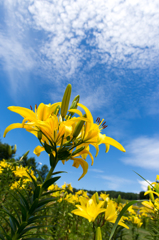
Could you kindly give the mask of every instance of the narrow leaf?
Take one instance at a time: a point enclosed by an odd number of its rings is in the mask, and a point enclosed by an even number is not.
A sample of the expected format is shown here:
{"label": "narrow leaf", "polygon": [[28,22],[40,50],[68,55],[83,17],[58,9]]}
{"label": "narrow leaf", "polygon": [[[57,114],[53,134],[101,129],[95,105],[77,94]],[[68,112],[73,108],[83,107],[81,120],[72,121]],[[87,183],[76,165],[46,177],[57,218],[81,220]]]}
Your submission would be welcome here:
{"label": "narrow leaf", "polygon": [[37,186],[34,191],[33,201],[34,200],[37,198],[39,198],[40,190],[40,186]]}
{"label": "narrow leaf", "polygon": [[5,240],[4,236],[0,233],[0,239]]}
{"label": "narrow leaf", "polygon": [[27,228],[23,230],[19,236],[20,237],[22,237],[24,234],[32,229],[46,227],[52,227],[52,224],[51,226],[45,225],[40,225],[36,226],[32,226]]}
{"label": "narrow leaf", "polygon": [[9,215],[10,216],[15,227],[16,229],[16,224],[18,228],[19,227],[19,223],[15,217],[2,205],[2,206],[4,210],[1,211],[3,211]]}
{"label": "narrow leaf", "polygon": [[47,239],[37,238],[23,238],[23,240],[45,240]]}
{"label": "narrow leaf", "polygon": [[154,188],[153,185],[150,185],[152,184],[148,182],[150,181],[148,181],[143,177],[139,174],[133,170],[134,172],[144,180],[152,187]]}
{"label": "narrow leaf", "polygon": [[29,175],[31,178],[35,188],[37,187],[37,184],[35,180],[31,175],[29,172],[29,171],[26,170],[26,171]]}
{"label": "narrow leaf", "polygon": [[29,214],[33,214],[34,211],[37,207],[39,199],[35,199],[35,200],[32,205],[29,211]]}
{"label": "narrow leaf", "polygon": [[41,183],[43,183],[42,177],[41,176],[39,170],[36,169],[37,172],[40,179]]}
{"label": "narrow leaf", "polygon": [[41,196],[49,195],[49,194],[59,191],[63,191],[61,189],[59,190],[53,190],[42,194]]}
{"label": "narrow leaf", "polygon": [[28,208],[26,209],[29,210],[29,205],[27,201],[27,200],[20,191],[16,189],[16,190],[19,194],[23,203],[24,207]]}
{"label": "narrow leaf", "polygon": [[52,217],[52,215],[46,215],[42,216],[38,216],[32,217],[28,219],[28,225],[34,223],[38,220],[42,218]]}
{"label": "narrow leaf", "polygon": [[59,177],[55,177],[48,180],[42,185],[42,188],[45,190],[51,185],[55,183],[60,177],[61,179],[61,176],[57,176]]}
{"label": "narrow leaf", "polygon": [[51,174],[54,175],[62,173],[68,173],[65,171],[58,171]]}
{"label": "narrow leaf", "polygon": [[117,218],[115,223],[113,227],[110,235],[109,240],[111,240],[116,229],[119,222],[121,218],[124,214],[127,209],[132,205],[138,202],[142,202],[144,200],[134,200],[125,205],[123,209],[121,211]]}

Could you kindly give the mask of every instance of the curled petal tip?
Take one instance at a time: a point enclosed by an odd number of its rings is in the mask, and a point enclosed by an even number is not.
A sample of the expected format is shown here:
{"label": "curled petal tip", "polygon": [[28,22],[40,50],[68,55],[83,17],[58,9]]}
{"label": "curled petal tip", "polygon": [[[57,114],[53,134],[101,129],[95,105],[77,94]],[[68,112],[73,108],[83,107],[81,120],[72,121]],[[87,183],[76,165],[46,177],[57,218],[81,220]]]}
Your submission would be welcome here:
{"label": "curled petal tip", "polygon": [[123,150],[121,151],[126,152],[126,151],[123,146]]}

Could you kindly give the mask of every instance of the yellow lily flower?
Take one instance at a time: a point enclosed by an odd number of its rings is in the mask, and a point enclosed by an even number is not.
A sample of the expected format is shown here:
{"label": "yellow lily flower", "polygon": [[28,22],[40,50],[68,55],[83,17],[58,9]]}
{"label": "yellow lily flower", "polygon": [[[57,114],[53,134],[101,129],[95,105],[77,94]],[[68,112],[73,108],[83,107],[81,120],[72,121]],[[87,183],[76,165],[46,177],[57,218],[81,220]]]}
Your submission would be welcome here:
{"label": "yellow lily flower", "polygon": [[92,145],[96,148],[96,156],[98,155],[99,147],[97,146],[103,143],[104,143],[106,147],[106,152],[110,151],[109,150],[110,145],[114,146],[115,147],[121,151],[125,152],[125,150],[122,145],[112,138],[108,137],[104,134],[102,134],[100,133],[103,128],[104,130],[105,126],[103,122],[103,124],[101,123],[105,120],[104,119],[100,122],[98,120],[99,124],[93,122],[93,118],[91,112],[88,110],[89,109],[82,104],[78,103],[76,104],[84,110],[86,114],[86,118],[87,118],[90,120],[85,123],[85,128],[83,128],[82,139],[84,143],[88,143]]}
{"label": "yellow lily flower", "polygon": [[24,119],[22,123],[15,123],[8,126],[5,130],[3,137],[5,137],[8,132],[13,129],[18,128],[22,128],[31,129],[25,124],[26,122],[31,123],[35,123],[39,121],[39,122],[44,121],[46,121],[55,110],[58,105],[62,106],[61,105],[61,102],[57,102],[59,103],[44,105],[46,104],[41,103],[38,108],[35,105],[35,112],[34,112],[31,110],[26,108],[15,106],[8,107],[8,109],[21,115]]}
{"label": "yellow lily flower", "polygon": [[[110,200],[108,203],[107,208],[105,212],[105,220],[109,222],[115,223],[115,222],[117,218],[117,212],[114,204],[113,201]],[[117,223],[120,225],[128,229],[130,228],[125,224],[124,223],[122,219],[119,219],[121,220]]]}
{"label": "yellow lily flower", "polygon": [[90,198],[92,199],[86,199],[86,198],[82,196],[80,197],[80,201],[81,205],[76,205],[76,206],[78,209],[73,210],[72,213],[74,213],[76,215],[81,216],[85,218],[90,222],[92,221],[93,222],[100,213],[105,212],[105,208],[101,208],[104,202],[105,201],[100,201],[98,204],[96,200],[95,194]]}

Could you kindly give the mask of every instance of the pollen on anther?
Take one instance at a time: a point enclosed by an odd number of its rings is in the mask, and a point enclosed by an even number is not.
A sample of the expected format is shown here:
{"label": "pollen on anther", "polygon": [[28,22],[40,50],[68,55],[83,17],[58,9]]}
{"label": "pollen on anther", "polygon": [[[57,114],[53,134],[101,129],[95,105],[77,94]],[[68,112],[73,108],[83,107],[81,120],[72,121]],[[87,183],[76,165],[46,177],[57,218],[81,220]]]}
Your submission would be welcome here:
{"label": "pollen on anther", "polygon": [[32,106],[30,105],[31,110],[33,110]]}

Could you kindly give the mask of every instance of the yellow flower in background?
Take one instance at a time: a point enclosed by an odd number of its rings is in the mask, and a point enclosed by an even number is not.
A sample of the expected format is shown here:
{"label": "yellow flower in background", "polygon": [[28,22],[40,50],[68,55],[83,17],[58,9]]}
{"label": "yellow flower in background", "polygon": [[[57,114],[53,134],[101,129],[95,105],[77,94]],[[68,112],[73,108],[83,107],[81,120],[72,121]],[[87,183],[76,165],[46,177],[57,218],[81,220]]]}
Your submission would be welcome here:
{"label": "yellow flower in background", "polygon": [[62,188],[59,188],[57,184],[52,184],[52,185],[48,187],[48,191],[56,190],[60,190]]}
{"label": "yellow flower in background", "polygon": [[79,200],[81,204],[82,205],[76,205],[76,206],[78,209],[73,210],[72,213],[74,213],[76,215],[81,216],[85,218],[90,222],[92,221],[93,222],[100,213],[105,212],[105,208],[102,208],[102,206],[104,203],[104,201],[99,201],[99,203],[97,203],[96,199],[95,194],[90,198],[92,199],[88,199],[82,196],[79,199]]}
{"label": "yellow flower in background", "polygon": [[67,189],[72,192],[73,192],[73,188],[71,184],[72,183],[68,184],[67,185]]}
{"label": "yellow flower in background", "polygon": [[108,202],[110,200],[109,195],[110,194],[102,193],[101,192],[100,196],[104,201]]}
{"label": "yellow flower in background", "polygon": [[67,186],[67,184],[65,183],[60,187],[64,190],[65,190]]}
{"label": "yellow flower in background", "polygon": [[129,213],[136,215],[136,212],[134,210],[132,205],[127,209]]}
{"label": "yellow flower in background", "polygon": [[130,221],[139,228],[140,228],[142,224],[143,224],[142,219],[141,219],[137,216],[131,216],[127,219]]}
{"label": "yellow flower in background", "polygon": [[0,174],[3,172],[4,168],[8,168],[12,170],[14,168],[10,165],[12,164],[7,163],[7,162],[4,158],[1,162],[0,160]]}
{"label": "yellow flower in background", "polygon": [[[116,223],[115,222],[117,218],[117,213],[115,205],[111,199],[108,203],[105,213],[105,220],[112,223]],[[119,219],[121,220],[118,222],[118,225],[120,225],[128,229],[130,228],[123,222],[123,219]]]}
{"label": "yellow flower in background", "polygon": [[16,166],[16,168],[17,169],[13,170],[13,172],[15,175],[15,176],[19,177],[23,178],[21,177],[26,177],[30,179],[31,179],[28,173],[26,172],[29,171],[32,177],[36,180],[36,178],[34,174],[33,170],[29,170],[26,166],[26,168],[22,166]]}

